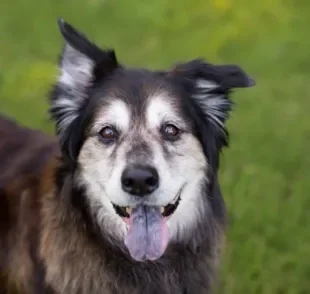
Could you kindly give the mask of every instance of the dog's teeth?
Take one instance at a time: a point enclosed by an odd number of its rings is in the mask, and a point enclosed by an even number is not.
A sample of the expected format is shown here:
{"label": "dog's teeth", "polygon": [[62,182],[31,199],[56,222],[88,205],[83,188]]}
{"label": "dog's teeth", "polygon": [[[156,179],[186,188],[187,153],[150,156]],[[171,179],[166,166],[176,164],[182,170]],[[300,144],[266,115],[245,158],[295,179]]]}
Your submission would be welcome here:
{"label": "dog's teeth", "polygon": [[164,211],[164,207],[162,205],[160,209],[161,213],[165,212]]}
{"label": "dog's teeth", "polygon": [[132,210],[132,208],[128,207],[126,207],[126,212],[129,216],[131,214]]}

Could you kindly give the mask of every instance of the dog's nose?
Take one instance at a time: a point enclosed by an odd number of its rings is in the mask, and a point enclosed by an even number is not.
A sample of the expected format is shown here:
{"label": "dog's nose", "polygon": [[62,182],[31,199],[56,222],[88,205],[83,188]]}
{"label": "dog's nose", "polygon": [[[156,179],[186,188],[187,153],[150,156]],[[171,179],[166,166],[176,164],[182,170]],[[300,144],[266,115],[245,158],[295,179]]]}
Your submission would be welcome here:
{"label": "dog's nose", "polygon": [[151,193],[158,188],[159,182],[159,178],[158,173],[156,169],[150,166],[132,166],[126,168],[123,172],[121,179],[122,185],[123,190],[133,195],[139,196],[143,197]]}

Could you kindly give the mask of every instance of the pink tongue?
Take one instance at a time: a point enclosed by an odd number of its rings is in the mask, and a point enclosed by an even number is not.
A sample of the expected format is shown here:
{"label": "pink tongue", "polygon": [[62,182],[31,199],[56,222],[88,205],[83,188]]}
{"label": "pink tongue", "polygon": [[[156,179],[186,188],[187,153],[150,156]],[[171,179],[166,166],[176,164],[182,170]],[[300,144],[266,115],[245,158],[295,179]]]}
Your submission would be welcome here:
{"label": "pink tongue", "polygon": [[128,231],[125,240],[125,244],[129,251],[132,258],[138,261],[149,260],[154,260],[160,258],[163,254],[167,246],[168,242],[168,229],[166,224],[162,216],[158,207],[153,207],[140,205],[133,209],[130,216],[129,225]]}

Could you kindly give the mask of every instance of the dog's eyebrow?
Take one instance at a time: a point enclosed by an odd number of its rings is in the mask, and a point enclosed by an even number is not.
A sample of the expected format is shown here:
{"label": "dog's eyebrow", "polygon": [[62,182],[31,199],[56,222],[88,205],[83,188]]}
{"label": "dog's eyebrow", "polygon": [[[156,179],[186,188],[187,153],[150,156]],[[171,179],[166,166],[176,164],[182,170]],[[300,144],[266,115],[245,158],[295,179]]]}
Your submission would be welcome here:
{"label": "dog's eyebrow", "polygon": [[151,127],[156,127],[165,122],[171,122],[178,124],[178,126],[182,128],[186,128],[186,125],[181,115],[178,111],[178,107],[175,104],[172,99],[168,102],[167,99],[166,94],[162,94],[150,97],[146,113],[146,118],[147,124]]}
{"label": "dog's eyebrow", "polygon": [[111,98],[111,101],[107,104],[103,106],[98,110],[93,123],[91,130],[96,132],[100,131],[103,126],[104,125],[108,125],[110,124],[118,126],[120,129],[124,129],[125,131],[129,127],[131,119],[131,114],[129,109],[125,102],[121,101],[123,100],[118,99],[112,100]]}

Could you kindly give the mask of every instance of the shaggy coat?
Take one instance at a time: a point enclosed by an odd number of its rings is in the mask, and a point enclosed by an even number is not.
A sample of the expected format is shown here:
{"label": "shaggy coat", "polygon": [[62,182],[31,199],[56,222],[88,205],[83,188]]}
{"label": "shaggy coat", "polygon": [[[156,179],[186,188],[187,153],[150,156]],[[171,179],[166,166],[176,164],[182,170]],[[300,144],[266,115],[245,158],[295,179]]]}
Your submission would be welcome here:
{"label": "shaggy coat", "polygon": [[[18,293],[79,294],[153,294],[157,293],[168,294],[210,293],[216,277],[224,236],[226,214],[217,176],[221,148],[228,145],[228,134],[224,126],[231,106],[228,96],[232,88],[253,86],[254,82],[237,66],[214,66],[199,60],[180,65],[168,72],[128,71],[118,64],[113,51],[102,51],[65,22],[59,20],[60,29],[67,43],[60,61],[62,75],[52,91],[50,112],[56,125],[57,137],[47,135],[40,131],[27,128],[4,116],[0,116],[0,294]],[[76,172],[78,168],[79,153],[87,137],[92,118],[88,114],[94,114],[96,105],[86,101],[92,86],[105,85],[107,80],[118,94],[127,87],[142,85],[153,83],[154,79],[162,82],[160,89],[167,85],[173,86],[184,99],[183,107],[194,130],[188,135],[199,147],[208,164],[203,185],[199,189],[199,198],[203,203],[206,213],[197,216],[196,224],[190,234],[191,238],[185,242],[181,231],[159,259],[139,262],[131,257],[122,241],[106,233],[104,223],[99,223],[92,213],[89,200],[89,192],[84,185],[77,185]],[[139,89],[132,97],[126,96],[127,104],[138,106]],[[86,152],[84,158],[94,155]],[[99,87],[98,93],[103,95],[103,90]],[[144,84],[144,77],[148,77]]]}
{"label": "shaggy coat", "polygon": [[[212,224],[212,235],[194,253],[190,248],[182,247],[169,248],[169,252],[158,262],[140,263],[133,262],[118,249],[98,238],[83,214],[80,191],[72,191],[72,183],[69,177],[63,175],[66,171],[62,170],[62,162],[57,140],[38,131],[25,128],[6,118],[0,116],[0,160],[1,164],[0,185],[0,282],[0,293],[107,293],[129,293],[207,293],[213,279],[221,248],[224,226],[224,207],[222,201],[214,201],[214,214],[210,220]],[[214,183],[212,193],[219,193],[218,184]]]}

